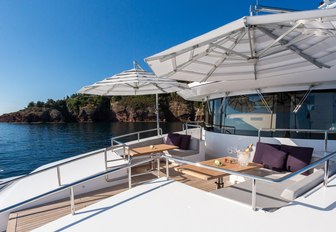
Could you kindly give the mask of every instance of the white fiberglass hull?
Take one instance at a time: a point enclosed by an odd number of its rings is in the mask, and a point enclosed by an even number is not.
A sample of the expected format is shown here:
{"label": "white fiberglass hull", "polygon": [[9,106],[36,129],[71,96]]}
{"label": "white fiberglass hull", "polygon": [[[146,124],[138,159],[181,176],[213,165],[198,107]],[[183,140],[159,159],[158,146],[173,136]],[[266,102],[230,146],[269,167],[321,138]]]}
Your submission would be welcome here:
{"label": "white fiberglass hull", "polygon": [[[0,192],[0,209],[3,209],[48,192],[56,189],[60,187],[58,180],[57,169],[56,167],[49,170],[24,178],[11,184]],[[61,187],[71,183],[93,175],[106,170],[105,168],[104,149],[101,149],[97,154],[60,166],[60,175]],[[74,191],[76,195],[85,193],[126,182],[126,170],[109,175],[108,179],[114,179],[113,183],[106,181],[105,177],[101,177],[84,183],[74,187]],[[7,222],[10,212],[20,210],[55,201],[66,198],[69,198],[70,194],[69,188],[56,193],[6,212],[0,213],[0,231],[6,230]],[[122,158],[109,150],[108,155],[109,160],[116,160],[110,167],[123,165],[128,162],[120,159]],[[40,167],[32,172],[35,172],[78,157],[87,155],[86,153],[78,156],[51,163]]]}

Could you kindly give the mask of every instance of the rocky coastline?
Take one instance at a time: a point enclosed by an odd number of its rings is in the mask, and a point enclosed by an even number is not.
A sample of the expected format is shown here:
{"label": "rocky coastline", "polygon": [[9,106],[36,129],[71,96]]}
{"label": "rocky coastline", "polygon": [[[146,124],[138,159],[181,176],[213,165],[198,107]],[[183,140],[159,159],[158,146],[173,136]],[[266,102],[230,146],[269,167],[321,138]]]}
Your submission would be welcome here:
{"label": "rocky coastline", "polygon": [[[75,107],[70,103],[74,103],[74,97],[78,97],[78,95],[74,95],[76,96],[62,100],[61,104],[31,104],[26,108],[16,112],[0,115],[0,122],[17,123],[55,123],[78,122],[143,122],[156,121],[155,107],[152,103],[144,101],[141,105],[129,104],[122,99],[116,100],[112,98],[106,98],[95,104],[90,101],[84,103],[78,104]],[[160,98],[159,115],[160,121],[165,121],[169,122],[178,121],[203,121],[204,115],[203,105],[186,101],[181,98],[168,96],[164,96]]]}

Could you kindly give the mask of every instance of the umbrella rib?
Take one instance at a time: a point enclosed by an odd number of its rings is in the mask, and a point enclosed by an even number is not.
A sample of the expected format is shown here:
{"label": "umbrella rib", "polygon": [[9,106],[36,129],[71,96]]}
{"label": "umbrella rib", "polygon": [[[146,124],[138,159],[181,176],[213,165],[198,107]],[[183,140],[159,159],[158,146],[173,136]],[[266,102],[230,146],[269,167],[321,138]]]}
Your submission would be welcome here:
{"label": "umbrella rib", "polygon": [[112,85],[111,88],[106,91],[104,95],[105,95],[111,92],[116,86],[117,85]]}
{"label": "umbrella rib", "polygon": [[149,83],[151,84],[160,90],[164,93],[167,93],[167,91],[166,91],[157,84],[155,83]]}
{"label": "umbrella rib", "polygon": [[268,50],[275,44],[281,41],[286,36],[296,29],[298,27],[303,24],[300,21],[297,23],[292,27],[284,33],[277,38],[272,41],[268,46],[258,53],[258,57],[262,57],[263,54]]}
{"label": "umbrella rib", "polygon": [[[207,74],[205,78],[203,78],[201,82],[203,82],[207,81],[209,77],[210,77],[220,64],[222,64],[227,58],[230,54],[230,52],[228,53],[214,65],[213,66],[209,72]],[[243,31],[236,39],[229,49],[231,52],[232,53],[237,53],[233,50],[235,47],[240,41],[244,36],[246,33],[246,31]],[[247,58],[249,57],[247,56],[246,56]],[[216,45],[219,46],[221,45]]]}
{"label": "umbrella rib", "polygon": [[[329,68],[331,67],[320,62],[308,55],[302,52],[302,50],[293,45],[291,45],[287,47],[289,49],[297,54],[307,61],[320,68],[325,67],[325,68]],[[273,39],[277,39],[277,36],[274,34],[269,30],[263,27],[258,27],[259,30]],[[282,39],[278,41],[280,44],[286,46],[286,45],[288,42],[287,40],[283,39]]]}
{"label": "umbrella rib", "polygon": [[126,85],[132,88],[136,91],[137,88],[134,86],[128,83],[123,83]]}
{"label": "umbrella rib", "polygon": [[[299,29],[298,27],[296,31],[300,33],[301,34],[315,34],[316,32],[320,32],[326,34],[330,36],[336,35],[336,28],[330,29],[332,28],[326,29],[328,28],[308,28],[300,27]],[[292,26],[284,25],[278,25],[278,28],[288,28],[288,29],[292,28]],[[334,26],[332,25],[331,25],[332,27]]]}
{"label": "umbrella rib", "polygon": [[234,34],[242,30],[244,30],[244,28],[240,28],[242,29],[237,29],[236,31],[232,31],[215,37],[202,42],[186,48],[176,52],[173,52],[169,54],[155,56],[147,58],[144,60],[147,62],[155,60],[159,60],[162,62],[163,62],[170,59],[175,56],[175,57],[195,49],[206,45],[219,40],[224,37]]}
{"label": "umbrella rib", "polygon": [[[215,47],[219,49],[224,50],[226,52],[235,54],[242,57],[246,59],[249,59],[249,57],[244,54],[243,54],[239,52],[237,52],[229,48],[227,48],[223,46],[213,43],[212,42],[210,46],[213,47]],[[234,46],[236,45],[235,43]]]}
{"label": "umbrella rib", "polygon": [[256,27],[252,26],[249,26],[248,31],[249,44],[250,48],[251,57],[252,59],[255,58],[256,51],[255,48],[255,41],[254,28]]}
{"label": "umbrella rib", "polygon": [[257,62],[258,60],[254,58],[256,57],[255,43],[254,26],[249,26],[248,31],[249,46],[250,46],[251,59],[255,59],[255,60],[254,64],[253,62],[254,79],[257,80]]}
{"label": "umbrella rib", "polygon": [[[205,51],[198,54],[194,56],[191,56],[194,54],[194,50],[195,49],[191,50],[191,53],[189,57],[189,60],[184,63],[180,64],[181,65],[176,65],[176,68],[169,72],[165,74],[158,76],[161,77],[169,77],[175,74],[176,72],[181,70],[189,65],[194,61],[205,56],[206,56],[216,48],[212,47],[210,46],[212,45],[208,44],[208,48]],[[219,42],[225,42],[231,38],[223,38],[225,39]],[[237,31],[236,31],[234,35],[235,36],[236,34],[241,32],[241,30]],[[173,67],[174,67],[174,63],[173,63]],[[176,58],[177,54],[175,57]]]}
{"label": "umbrella rib", "polygon": [[[174,80],[166,78],[159,78],[153,73],[146,72],[145,70],[140,70],[141,67],[134,67],[141,71],[138,72],[134,69],[121,72],[123,73],[113,75],[113,77],[107,78],[102,81],[94,83],[93,85],[83,87],[79,92],[82,93],[92,94],[104,96],[107,95],[113,96],[114,95],[141,95],[157,93],[161,92],[162,93],[166,93],[178,91],[182,89],[188,89],[188,85],[185,83],[180,83]],[[155,88],[151,87],[155,85]]]}
{"label": "umbrella rib", "polygon": [[[291,40],[290,42],[285,45],[282,45],[274,46],[273,49],[269,49],[269,51],[264,54],[263,57],[267,57],[267,56],[271,55],[287,50],[287,47],[296,43],[300,42],[309,38],[313,36],[312,34],[307,34],[309,35],[300,35]],[[310,49],[312,47],[311,45]]]}

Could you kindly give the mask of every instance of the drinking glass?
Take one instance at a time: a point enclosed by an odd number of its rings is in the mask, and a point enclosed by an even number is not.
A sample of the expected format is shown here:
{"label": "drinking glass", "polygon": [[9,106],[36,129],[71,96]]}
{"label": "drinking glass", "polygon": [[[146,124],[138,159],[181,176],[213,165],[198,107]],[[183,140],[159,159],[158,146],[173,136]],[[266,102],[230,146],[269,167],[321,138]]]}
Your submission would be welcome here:
{"label": "drinking glass", "polygon": [[236,157],[238,150],[236,147],[231,146],[229,147],[228,148],[228,152],[231,157]]}

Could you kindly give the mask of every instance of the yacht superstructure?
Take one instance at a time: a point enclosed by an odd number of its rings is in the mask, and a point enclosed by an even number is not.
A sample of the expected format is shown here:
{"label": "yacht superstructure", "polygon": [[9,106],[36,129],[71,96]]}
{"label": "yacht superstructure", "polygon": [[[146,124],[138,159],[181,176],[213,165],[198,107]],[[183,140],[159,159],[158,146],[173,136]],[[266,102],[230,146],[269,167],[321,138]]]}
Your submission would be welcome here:
{"label": "yacht superstructure", "polygon": [[[228,148],[245,148],[251,143],[254,155],[259,141],[279,145],[314,148],[311,163],[303,168],[287,174],[272,172],[259,176],[257,172],[243,173],[203,165],[185,157],[176,157],[164,153],[135,162],[127,158],[127,152],[132,145],[139,143],[149,145],[151,140],[141,139],[125,144],[113,139],[111,148],[99,150],[58,164],[52,164],[43,171],[13,181],[0,191],[0,230],[5,230],[9,213],[64,198],[70,196],[71,210],[68,215],[40,227],[35,231],[72,230],[85,231],[100,230],[155,230],[159,227],[162,231],[181,230],[205,231],[244,230],[260,231],[269,228],[281,232],[285,223],[287,228],[310,231],[316,228],[334,228],[336,215],[335,180],[335,167],[336,145],[335,135],[336,119],[336,78],[335,74],[336,54],[335,36],[336,30],[336,9],[293,12],[269,15],[248,16],[145,59],[157,76],[198,83],[191,84],[190,89],[178,93],[186,99],[203,101],[206,113],[204,128],[189,129],[188,124],[182,132],[200,140],[198,158],[204,156],[214,158],[232,155]],[[227,181],[234,185],[228,191],[206,191],[184,185],[189,180],[184,175],[180,183],[170,175],[177,164],[187,164],[227,173],[230,177]],[[75,209],[74,200],[76,195],[97,189],[114,186],[126,182],[131,189],[79,210]],[[163,164],[159,178],[133,188],[132,184],[132,169],[149,161],[157,161],[160,167],[160,158]],[[280,201],[286,201],[284,207],[273,209],[260,206],[264,192]],[[294,193],[294,199],[287,200],[284,193]],[[304,188],[314,182],[317,184],[302,192]],[[300,175],[310,170],[315,175]],[[233,191],[237,199],[230,196]],[[168,137],[161,133],[158,137]],[[298,191],[302,196],[295,196]],[[248,195],[242,194],[241,189]]]}

